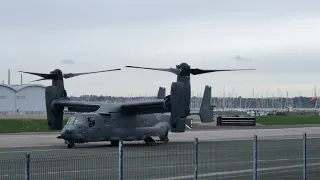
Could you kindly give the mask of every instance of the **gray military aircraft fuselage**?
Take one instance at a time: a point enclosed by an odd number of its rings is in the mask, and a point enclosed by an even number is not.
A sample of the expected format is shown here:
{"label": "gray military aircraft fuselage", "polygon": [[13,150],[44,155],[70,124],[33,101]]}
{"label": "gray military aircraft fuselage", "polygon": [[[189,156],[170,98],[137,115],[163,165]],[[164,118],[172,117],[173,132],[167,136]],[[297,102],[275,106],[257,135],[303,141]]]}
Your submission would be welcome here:
{"label": "gray military aircraft fuselage", "polygon": [[[155,143],[154,138],[159,138],[159,141],[165,142],[169,142],[168,134],[171,130],[170,125],[171,113],[163,113],[143,114],[128,116],[124,116],[119,113],[122,106],[122,104],[104,104],[96,112],[86,113],[80,113],[70,117],[68,121],[62,130],[59,139],[64,139],[69,148],[73,147],[75,143],[97,142],[102,141],[110,141],[112,145],[118,145],[119,141],[139,141],[143,140],[148,144],[152,145]],[[211,87],[206,86],[204,92],[199,112],[197,111],[191,111],[189,115],[200,115],[201,118],[210,116],[212,120],[213,108],[211,104]],[[160,87],[158,94],[157,99],[165,99],[165,94],[165,88]],[[192,125],[192,118],[186,117],[186,127],[191,129]]]}
{"label": "gray military aircraft fuselage", "polygon": [[[97,142],[102,141],[110,141],[112,145],[118,145],[119,140],[128,141],[144,140],[148,137],[159,137],[161,141],[168,141],[168,134],[170,126],[169,124],[170,120],[170,113],[166,113],[146,114],[131,116],[126,116],[122,117],[121,114],[115,113],[106,114],[106,113],[99,114],[98,112],[92,112],[90,113],[79,113],[69,118],[67,122],[61,132],[61,134],[58,138],[64,139],[66,144],[70,147],[75,143]],[[157,99],[165,99],[165,88],[159,87]],[[119,104],[113,104],[113,109],[118,109],[122,106]],[[188,127],[192,126],[191,123],[192,119],[189,119]],[[109,104],[106,108],[110,108]]]}
{"label": "gray military aircraft fuselage", "polygon": [[117,114],[101,115],[97,113],[80,113],[70,118],[62,130],[60,138],[64,139],[66,143],[72,145],[72,143],[99,142],[97,141],[110,141],[112,145],[118,145],[119,140],[126,141],[134,141],[145,140],[150,137],[158,137],[162,141],[167,141],[168,133],[170,129],[170,113],[158,114],[149,114],[139,115],[131,117],[123,116]]}

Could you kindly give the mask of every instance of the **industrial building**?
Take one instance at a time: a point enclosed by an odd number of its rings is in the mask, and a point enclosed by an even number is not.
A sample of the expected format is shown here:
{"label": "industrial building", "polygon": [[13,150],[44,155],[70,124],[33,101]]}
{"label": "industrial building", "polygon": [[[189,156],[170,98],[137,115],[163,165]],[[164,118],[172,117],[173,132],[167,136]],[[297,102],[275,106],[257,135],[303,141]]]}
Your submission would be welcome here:
{"label": "industrial building", "polygon": [[44,114],[45,112],[45,86],[33,84],[14,85],[0,84],[0,114],[8,114],[6,115],[15,114]]}
{"label": "industrial building", "polygon": [[22,75],[21,78],[21,84],[15,85],[10,85],[10,69],[8,72],[8,84],[0,84],[0,115],[11,115],[15,114],[26,115],[41,115],[46,113],[45,104],[45,86],[37,84],[22,84]]}

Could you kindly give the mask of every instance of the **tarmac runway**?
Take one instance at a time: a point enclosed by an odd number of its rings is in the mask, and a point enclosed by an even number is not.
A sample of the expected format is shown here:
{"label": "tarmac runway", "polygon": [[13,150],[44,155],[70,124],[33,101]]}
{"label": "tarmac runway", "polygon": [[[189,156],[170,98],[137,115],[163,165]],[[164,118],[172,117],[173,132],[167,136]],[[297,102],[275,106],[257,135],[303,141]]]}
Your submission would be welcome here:
{"label": "tarmac runway", "polygon": [[[304,128],[280,129],[219,130],[209,131],[192,131],[181,134],[170,134],[170,142],[166,144],[160,143],[155,146],[147,146],[142,143],[124,143],[124,179],[142,180],[147,179],[158,180],[162,178],[173,179],[193,179],[195,160],[195,147],[193,141],[194,136],[199,138],[199,169],[198,173],[201,180],[214,179],[242,180],[252,179],[253,173],[253,135],[258,135],[258,164],[259,170],[258,175],[259,179],[301,180],[303,176],[303,148],[302,133],[306,132],[310,137],[308,141],[308,172],[309,180],[316,180],[320,175],[320,127],[308,127]],[[0,135],[0,160],[0,180],[11,180],[24,179],[25,171],[25,153],[31,153],[31,175],[30,180],[60,180],[109,179],[107,180],[119,179],[118,147],[109,147],[109,143],[90,143],[77,146],[73,149],[67,149],[61,140],[55,139],[56,134],[26,134],[22,135]],[[227,140],[236,138],[239,140]]]}

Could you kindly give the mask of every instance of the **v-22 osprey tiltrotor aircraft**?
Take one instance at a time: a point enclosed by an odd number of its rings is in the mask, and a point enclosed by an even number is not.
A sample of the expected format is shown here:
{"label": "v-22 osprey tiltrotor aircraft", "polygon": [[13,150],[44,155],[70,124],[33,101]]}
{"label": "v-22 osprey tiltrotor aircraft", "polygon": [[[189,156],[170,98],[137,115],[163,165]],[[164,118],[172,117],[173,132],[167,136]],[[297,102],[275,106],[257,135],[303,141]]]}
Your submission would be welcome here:
{"label": "v-22 osprey tiltrotor aircraft", "polygon": [[[19,71],[21,72],[36,75],[43,78],[39,80],[52,79],[52,85],[45,88],[45,95],[48,125],[49,130],[62,130],[61,135],[56,138],[64,139],[69,148],[74,147],[75,143],[82,143],[104,141],[110,141],[112,145],[118,145],[119,140],[126,141],[138,141],[143,140],[148,144],[155,144],[153,137],[160,137],[160,141],[168,142],[168,132],[180,133],[185,132],[188,116],[193,114],[199,115],[202,123],[213,122],[213,107],[211,104],[211,87],[206,86],[203,97],[200,110],[197,112],[190,111],[191,88],[190,83],[190,74],[195,75],[212,72],[226,71],[247,70],[254,70],[252,69],[207,70],[193,69],[186,63],[182,63],[174,68],[164,69],[148,68],[129,66],[125,67],[156,70],[172,72],[177,75],[177,82],[173,82],[171,86],[171,93],[163,98],[159,99],[160,90],[159,88],[158,99],[134,102],[116,103],[107,103],[78,101],[70,100],[64,87],[64,83],[63,78],[70,78],[80,75],[119,70],[120,69],[83,73],[75,73],[63,74],[61,70],[57,69],[47,74]],[[63,116],[65,107],[72,112],[81,112],[75,116],[70,118],[63,128]]]}

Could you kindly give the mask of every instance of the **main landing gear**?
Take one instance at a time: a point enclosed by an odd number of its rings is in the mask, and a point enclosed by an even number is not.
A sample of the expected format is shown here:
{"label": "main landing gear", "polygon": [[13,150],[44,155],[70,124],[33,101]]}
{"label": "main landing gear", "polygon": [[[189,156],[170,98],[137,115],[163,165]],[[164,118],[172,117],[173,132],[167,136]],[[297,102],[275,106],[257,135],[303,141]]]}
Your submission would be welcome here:
{"label": "main landing gear", "polygon": [[170,142],[169,141],[168,134],[168,130],[165,135],[166,136],[162,136],[158,137],[160,138],[160,141],[164,141],[166,143]]}
{"label": "main landing gear", "polygon": [[[157,143],[156,142],[153,138],[149,137],[148,137],[144,140],[147,145],[149,145],[153,146]],[[160,137],[160,141],[167,143],[169,142],[169,139],[167,134],[166,136]]]}
{"label": "main landing gear", "polygon": [[150,137],[148,137],[144,140],[147,145],[154,146],[156,143],[154,139]]}
{"label": "main landing gear", "polygon": [[169,140],[168,136],[164,136],[166,137],[160,137],[160,141],[162,141],[166,143],[170,142],[169,141]]}

